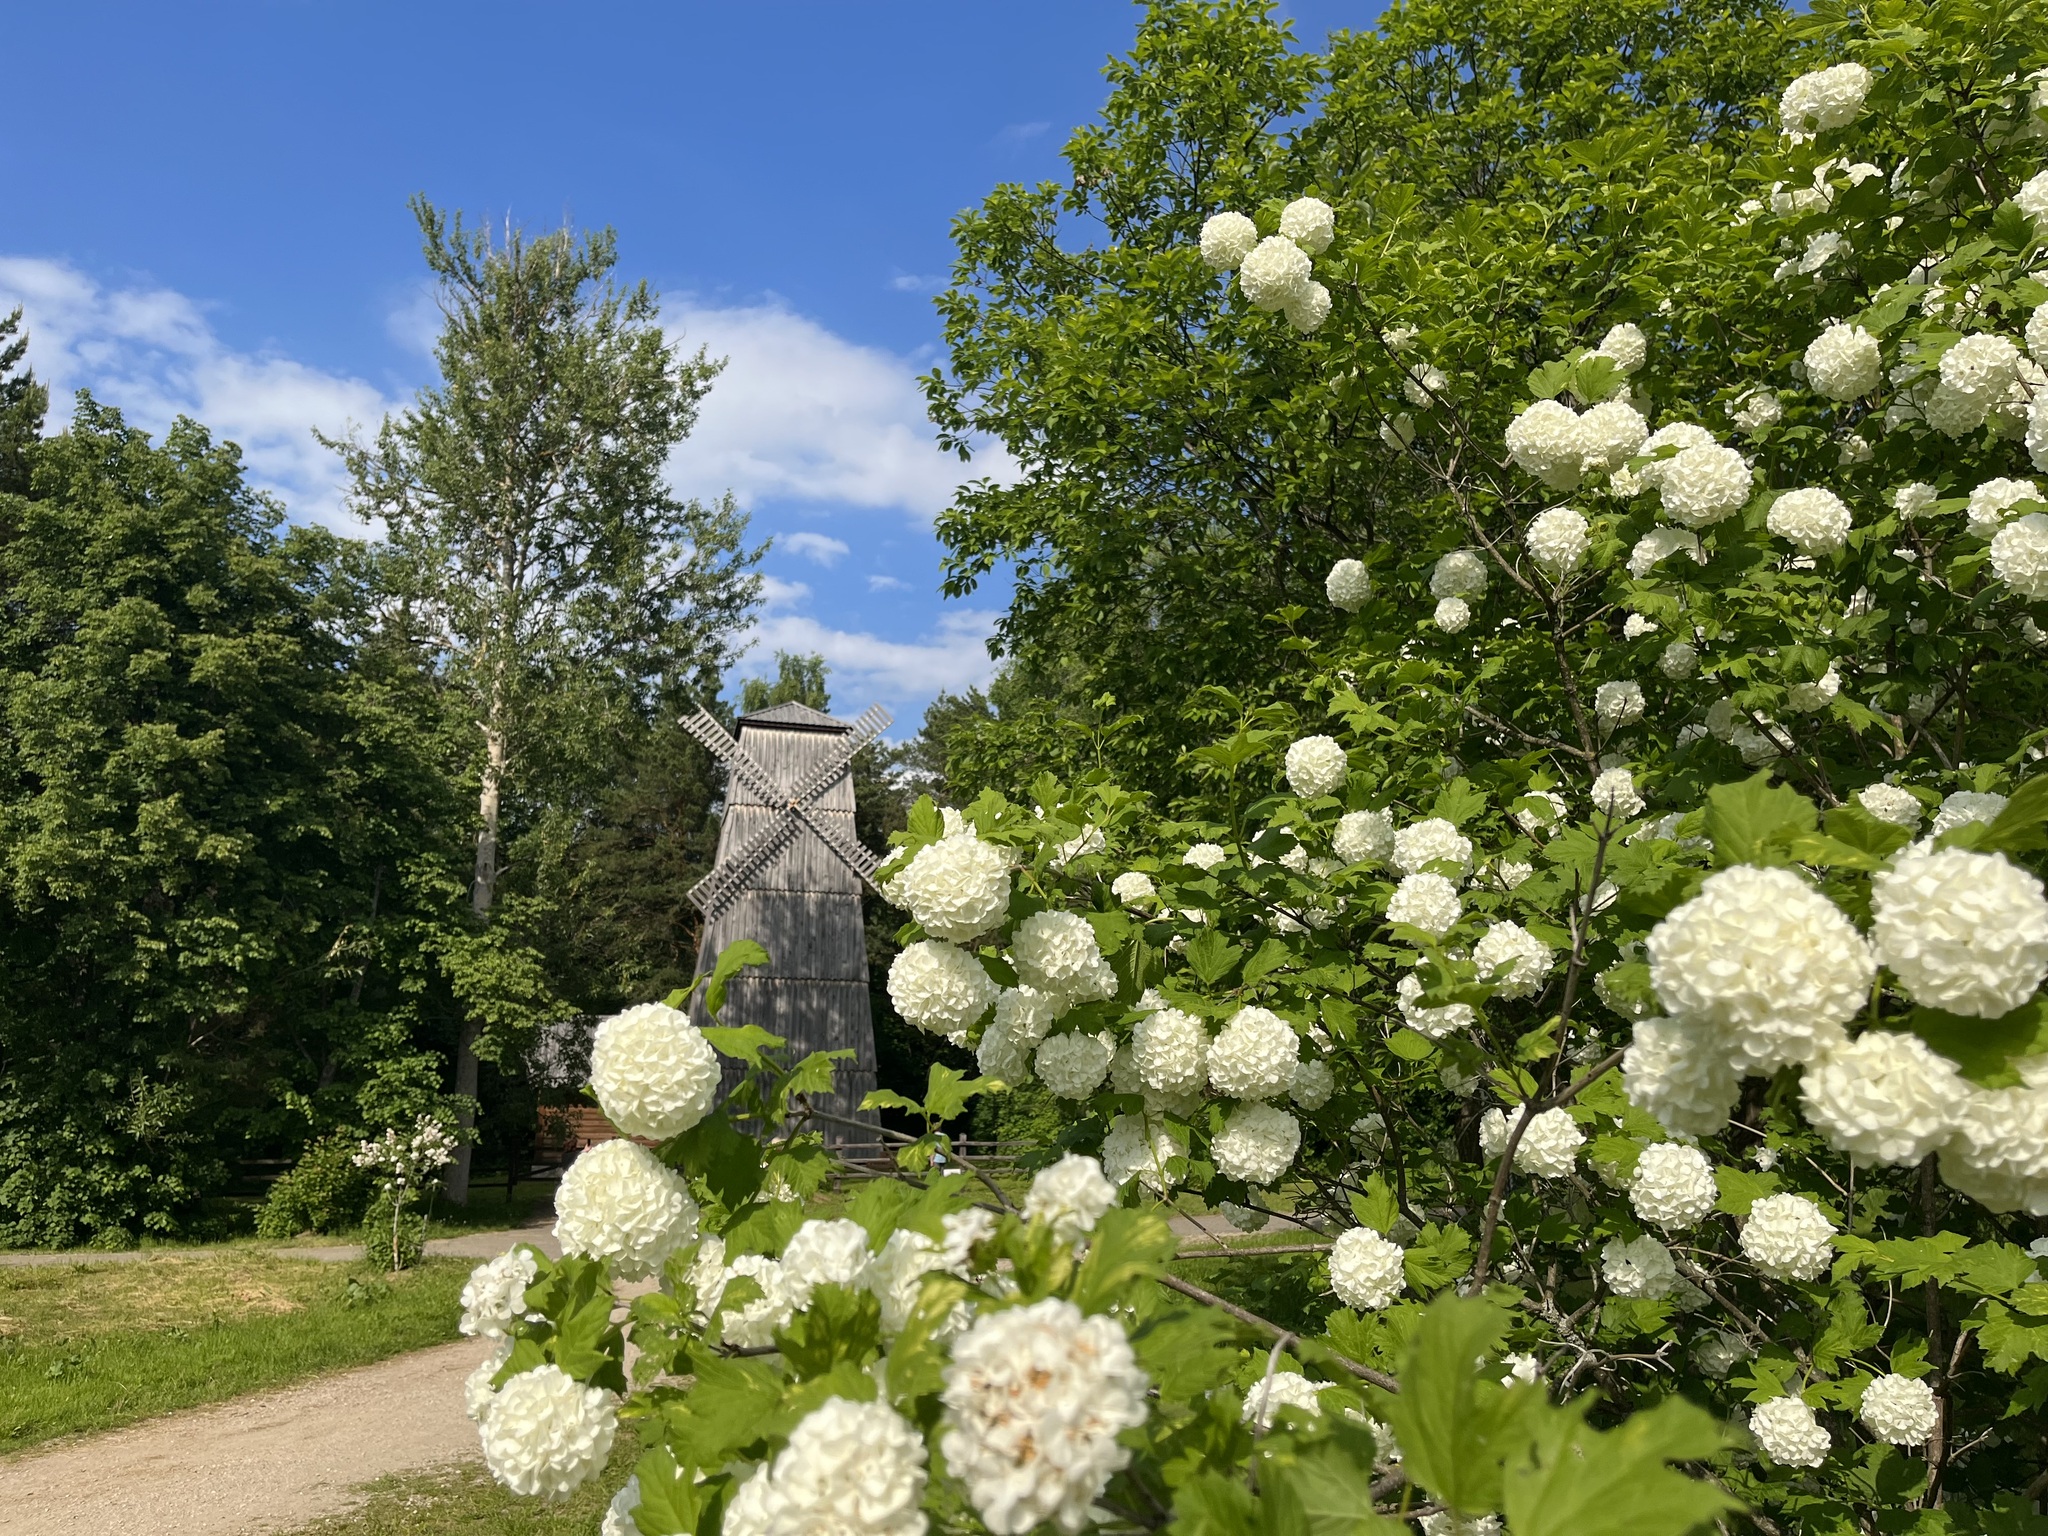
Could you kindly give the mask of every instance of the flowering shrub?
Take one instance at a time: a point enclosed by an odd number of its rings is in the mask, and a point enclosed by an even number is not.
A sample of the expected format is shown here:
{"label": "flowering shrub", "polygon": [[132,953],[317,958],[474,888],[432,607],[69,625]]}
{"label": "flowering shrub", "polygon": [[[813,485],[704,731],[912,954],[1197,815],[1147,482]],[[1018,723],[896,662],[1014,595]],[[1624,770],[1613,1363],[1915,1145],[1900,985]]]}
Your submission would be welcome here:
{"label": "flowering shrub", "polygon": [[[828,1221],[804,1212],[830,1167],[810,1105],[832,1062],[787,1063],[759,1029],[705,1032],[748,1076],[722,1106],[564,1209],[568,1256],[487,1314],[512,1343],[488,1387],[549,1366],[621,1398],[629,1326],[654,1440],[621,1518],[640,1532],[801,1529],[828,1497],[850,1530],[1340,1530],[1682,1532],[1718,1517],[1777,1530],[2025,1530],[2048,1479],[2037,1419],[2048,1397],[2048,914],[2039,599],[2048,580],[2048,324],[2048,90],[2038,13],[1817,8],[1808,30],[1846,60],[1794,80],[1746,153],[1640,154],[1624,133],[1557,157],[1542,205],[1492,205],[1452,232],[1389,187],[1368,206],[1301,195],[1213,215],[1188,253],[1327,370],[1323,393],[1365,422],[1428,515],[1418,542],[1349,550],[1317,594],[1345,618],[1342,641],[1289,640],[1316,670],[1297,700],[1197,699],[1217,738],[1188,755],[1204,794],[1163,812],[1098,776],[914,813],[883,876],[912,918],[889,991],[907,1021],[975,1049],[980,1078],[935,1070],[924,1101],[876,1094],[929,1127]],[[1178,1276],[1163,1201],[1184,1197],[1297,1240],[1228,1262],[1312,1269],[1313,1325],[1273,1323]],[[1023,1200],[962,1163],[940,1129],[970,1098],[1036,1077],[1068,1122]],[[1539,274],[1570,263],[1604,273],[1605,309],[1549,303]],[[609,1278],[644,1267],[660,1284],[614,1323]],[[551,1391],[566,1465],[597,1433]]]}

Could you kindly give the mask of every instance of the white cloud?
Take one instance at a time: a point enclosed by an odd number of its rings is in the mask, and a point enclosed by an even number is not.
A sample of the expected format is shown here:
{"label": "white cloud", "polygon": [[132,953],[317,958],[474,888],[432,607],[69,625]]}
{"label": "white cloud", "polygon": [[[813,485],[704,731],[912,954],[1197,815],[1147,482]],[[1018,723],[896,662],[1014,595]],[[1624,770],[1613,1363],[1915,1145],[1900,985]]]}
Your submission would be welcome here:
{"label": "white cloud", "polygon": [[341,508],[345,479],[334,456],[313,440],[312,427],[340,433],[352,423],[373,428],[393,402],[364,380],[329,373],[272,352],[237,352],[220,340],[199,303],[165,288],[104,286],[64,260],[0,255],[0,310],[23,305],[35,372],[52,390],[54,417],[63,421],[71,392],[82,386],[152,433],[161,433],[178,414],[190,415],[243,449],[252,482],[281,495],[293,516],[342,526],[350,522]]}
{"label": "white cloud", "polygon": [[772,498],[900,510],[927,521],[946,506],[959,483],[986,475],[1008,479],[1015,471],[1006,453],[992,448],[967,465],[939,451],[925,413],[915,365],[901,356],[850,341],[776,303],[720,308],[680,302],[664,309],[673,339],[731,360],[710,390],[693,433],[671,457],[670,476],[683,494],[710,498],[730,488],[745,505]]}
{"label": "white cloud", "polygon": [[985,645],[999,615],[985,610],[964,610],[940,615],[935,631],[912,642],[885,640],[873,634],[833,628],[808,615],[781,610],[771,602],[749,636],[747,653],[732,675],[738,677],[761,671],[774,651],[821,654],[828,664],[830,689],[836,710],[849,716],[880,700],[897,714],[896,738],[915,732],[918,714],[935,693],[987,685],[996,669]]}
{"label": "white cloud", "polygon": [[1022,143],[1038,137],[1045,133],[1052,125],[1047,121],[1029,121],[1007,125],[996,134],[996,143]]}
{"label": "white cloud", "polygon": [[782,549],[824,567],[831,567],[850,553],[850,546],[842,540],[813,532],[802,531],[776,535],[776,543]]}
{"label": "white cloud", "polygon": [[894,576],[883,574],[872,574],[866,579],[870,592],[891,591],[910,591],[910,584]]}

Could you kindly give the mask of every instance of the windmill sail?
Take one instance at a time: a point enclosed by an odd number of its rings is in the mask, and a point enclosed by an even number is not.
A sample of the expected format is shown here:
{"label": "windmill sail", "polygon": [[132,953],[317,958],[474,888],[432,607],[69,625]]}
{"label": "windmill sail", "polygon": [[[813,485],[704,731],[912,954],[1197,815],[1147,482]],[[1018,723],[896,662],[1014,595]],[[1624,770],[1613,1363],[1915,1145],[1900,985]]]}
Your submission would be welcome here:
{"label": "windmill sail", "polygon": [[[723,946],[750,938],[767,948],[771,963],[735,979],[728,992],[726,1021],[753,1023],[789,1041],[795,1059],[813,1050],[851,1050],[854,1057],[838,1064],[837,1092],[818,1107],[848,1118],[872,1122],[855,1108],[875,1084],[875,1053],[861,901],[877,859],[855,836],[850,757],[890,721],[886,711],[871,709],[853,725],[794,702],[740,717],[737,742],[707,713],[685,723],[728,767],[727,803],[713,870],[690,894],[705,914],[698,970],[708,970]],[[857,1129],[826,1126],[828,1140],[861,1139]]]}

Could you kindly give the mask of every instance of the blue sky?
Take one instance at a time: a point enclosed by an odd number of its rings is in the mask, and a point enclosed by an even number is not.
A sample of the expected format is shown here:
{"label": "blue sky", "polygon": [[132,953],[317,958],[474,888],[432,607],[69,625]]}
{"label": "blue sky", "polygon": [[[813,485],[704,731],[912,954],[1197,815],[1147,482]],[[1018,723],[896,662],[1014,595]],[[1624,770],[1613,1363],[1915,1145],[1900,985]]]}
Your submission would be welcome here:
{"label": "blue sky", "polygon": [[[430,378],[434,313],[404,200],[414,192],[489,218],[616,227],[626,276],[647,278],[665,294],[664,323],[731,362],[672,473],[686,493],[735,492],[776,547],[754,650],[821,650],[834,665],[835,704],[887,703],[906,733],[935,691],[983,681],[1000,588],[943,603],[931,520],[962,476],[1004,470],[1000,454],[966,468],[936,453],[914,379],[940,360],[932,300],[950,266],[949,219],[1000,181],[1058,176],[1060,144],[1102,104],[1104,58],[1128,46],[1139,12],[1118,0],[920,3],[281,3],[156,3],[23,7],[8,24],[8,132],[0,142],[0,305],[25,304],[37,371],[61,393],[84,384],[153,431],[183,410],[245,446],[255,479],[283,494],[295,517],[344,525],[338,476],[309,429],[372,424]],[[1368,23],[1376,5],[1288,5],[1304,38]]]}

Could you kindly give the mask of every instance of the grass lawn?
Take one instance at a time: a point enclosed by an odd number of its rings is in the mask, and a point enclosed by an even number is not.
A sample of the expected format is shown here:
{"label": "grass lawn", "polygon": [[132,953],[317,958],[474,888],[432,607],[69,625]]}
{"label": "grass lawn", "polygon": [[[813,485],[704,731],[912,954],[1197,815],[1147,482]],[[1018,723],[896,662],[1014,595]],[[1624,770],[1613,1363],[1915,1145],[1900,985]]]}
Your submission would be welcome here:
{"label": "grass lawn", "polygon": [[294,1532],[291,1536],[592,1536],[613,1493],[624,1484],[640,1451],[630,1427],[621,1428],[608,1469],[564,1502],[553,1506],[537,1499],[516,1497],[494,1483],[482,1466],[475,1464],[387,1479],[371,1485],[368,1504],[351,1515],[332,1517]]}
{"label": "grass lawn", "polygon": [[143,1261],[0,1268],[0,1453],[18,1450],[58,1435],[96,1430],[373,1361],[456,1337],[457,1297],[472,1262],[434,1259],[407,1273],[386,1278],[363,1267],[278,1259],[260,1251],[238,1250],[182,1257],[173,1250]]}

